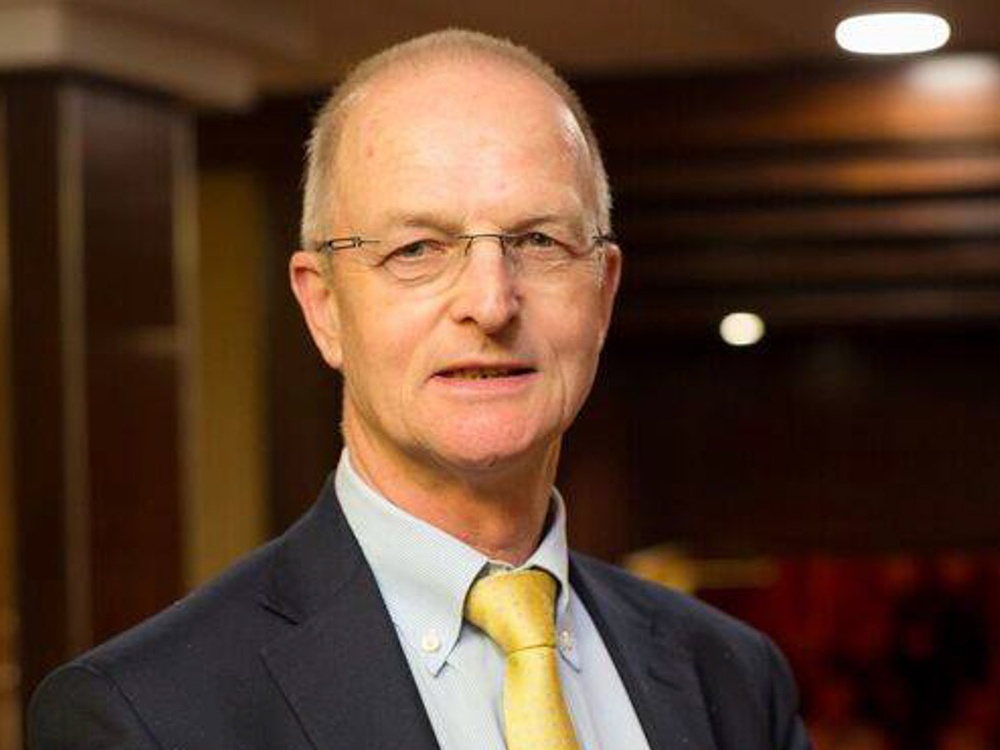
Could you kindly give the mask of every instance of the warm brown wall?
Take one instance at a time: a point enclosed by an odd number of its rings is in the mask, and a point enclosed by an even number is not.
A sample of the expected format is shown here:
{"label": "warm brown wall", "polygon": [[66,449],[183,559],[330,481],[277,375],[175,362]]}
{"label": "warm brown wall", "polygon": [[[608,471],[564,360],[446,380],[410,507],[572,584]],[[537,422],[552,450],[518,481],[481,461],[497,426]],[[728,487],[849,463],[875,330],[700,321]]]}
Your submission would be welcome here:
{"label": "warm brown wall", "polygon": [[7,185],[9,236],[10,408],[11,496],[15,508],[22,690],[30,690],[50,668],[168,604],[182,591],[182,518],[189,485],[186,451],[190,450],[186,401],[192,343],[189,328],[190,217],[195,207],[185,208],[193,179],[189,114],[173,102],[100,81],[64,74],[38,73],[3,77],[0,88],[6,103]]}
{"label": "warm brown wall", "polygon": [[[570,435],[588,460],[567,463],[563,480],[589,498],[602,443],[616,456],[602,503],[590,503],[578,522],[607,554],[670,539],[708,554],[814,549],[855,550],[983,546],[1000,542],[1000,517],[994,512],[1000,484],[1000,451],[995,450],[995,425],[1000,423],[1000,136],[1000,82],[987,79],[974,89],[919,87],[913,74],[931,62],[697,74],[591,82],[581,87],[603,141],[618,200],[616,228],[626,250],[625,279],[600,391],[603,414],[615,415],[608,435]],[[764,317],[771,330],[761,346],[734,351],[720,342],[714,329],[725,312],[751,309]]]}
{"label": "warm brown wall", "polygon": [[301,205],[301,174],[310,113],[316,108],[316,98],[280,99],[264,103],[254,114],[202,117],[198,124],[199,161],[202,174],[238,170],[245,178],[256,180],[262,205],[262,277],[264,424],[267,446],[265,473],[268,528],[271,533],[284,529],[314,501],[326,475],[334,466],[340,451],[339,424],[340,378],[323,364],[309,336],[288,285],[288,259],[298,240],[298,222]]}
{"label": "warm brown wall", "polygon": [[[965,329],[835,330],[775,332],[753,349],[738,351],[708,337],[646,339],[632,343],[617,342],[609,353],[600,398],[614,417],[613,430],[571,434],[564,482],[571,498],[589,500],[605,475],[598,455],[610,451],[615,482],[586,508],[583,532],[598,536],[586,543],[609,553],[671,541],[706,556],[816,551],[853,552],[992,548],[1000,541],[1000,521],[997,510],[1000,464],[995,435],[1000,419],[1000,336],[995,326]],[[590,460],[572,461],[575,452],[588,452]]]}
{"label": "warm brown wall", "polygon": [[3,99],[0,97],[0,748],[13,748],[18,747],[20,732],[19,672],[17,654],[17,628],[18,620],[15,596],[15,583],[16,579],[14,546],[15,540],[13,510],[11,499],[11,468],[9,367],[10,363],[9,340],[9,294],[7,198],[8,190],[6,179],[6,141],[3,134],[5,120]]}
{"label": "warm brown wall", "polygon": [[195,392],[196,490],[186,517],[186,577],[188,585],[201,583],[264,540],[269,515],[266,503],[267,452],[264,378],[266,333],[264,315],[265,200],[258,179],[244,170],[203,170],[199,176],[199,252],[197,292],[198,346]]}
{"label": "warm brown wall", "polygon": [[630,254],[619,328],[666,333],[702,333],[728,309],[745,306],[765,310],[772,325],[877,325],[899,321],[996,321],[1000,315],[994,284],[1000,272],[1000,88],[996,77],[968,90],[955,83],[944,89],[917,86],[913,75],[929,62],[767,69],[756,71],[593,82],[582,88],[604,141],[618,199],[617,228]]}

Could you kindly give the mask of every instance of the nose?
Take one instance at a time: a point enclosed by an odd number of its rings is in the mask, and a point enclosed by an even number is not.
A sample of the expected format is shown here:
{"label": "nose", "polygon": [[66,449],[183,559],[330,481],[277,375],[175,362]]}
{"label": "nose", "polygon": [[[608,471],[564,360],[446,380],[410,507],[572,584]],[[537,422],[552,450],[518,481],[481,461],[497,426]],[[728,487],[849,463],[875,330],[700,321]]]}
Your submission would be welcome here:
{"label": "nose", "polygon": [[470,238],[466,252],[467,256],[465,265],[453,289],[454,295],[451,308],[452,317],[458,322],[472,321],[487,334],[494,334],[506,327],[517,316],[520,306],[520,299],[516,281],[516,273],[509,261],[499,236],[485,235]]}

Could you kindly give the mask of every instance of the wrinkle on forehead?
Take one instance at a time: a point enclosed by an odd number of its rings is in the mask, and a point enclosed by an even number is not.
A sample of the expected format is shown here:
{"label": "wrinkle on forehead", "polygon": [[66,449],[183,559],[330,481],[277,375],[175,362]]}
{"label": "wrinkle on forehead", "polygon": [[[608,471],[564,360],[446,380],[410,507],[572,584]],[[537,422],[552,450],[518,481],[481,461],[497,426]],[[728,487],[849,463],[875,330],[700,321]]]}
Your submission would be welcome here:
{"label": "wrinkle on forehead", "polygon": [[[594,168],[581,126],[561,98],[540,78],[508,62],[487,60],[458,62],[443,60],[411,69],[389,70],[377,76],[356,93],[346,120],[336,159],[338,167],[337,183],[371,179],[373,174],[425,167],[447,166],[448,159],[466,152],[477,159],[514,158],[519,148],[526,154],[543,148],[550,159],[555,159],[576,172],[587,193],[587,203],[596,202],[596,195],[590,196]],[[461,165],[451,164],[458,171]]]}

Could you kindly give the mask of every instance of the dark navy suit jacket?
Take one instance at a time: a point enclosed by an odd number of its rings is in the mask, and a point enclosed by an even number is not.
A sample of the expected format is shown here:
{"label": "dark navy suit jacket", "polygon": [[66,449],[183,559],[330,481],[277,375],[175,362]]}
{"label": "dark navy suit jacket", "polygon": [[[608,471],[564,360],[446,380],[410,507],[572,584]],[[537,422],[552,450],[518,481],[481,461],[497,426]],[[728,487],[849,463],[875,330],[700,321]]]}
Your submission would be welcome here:
{"label": "dark navy suit jacket", "polygon": [[[282,536],[257,551],[215,581],[142,624],[54,672],[38,687],[29,709],[28,736],[31,750],[83,749],[236,750],[433,750],[439,747],[371,570],[339,509],[331,477],[314,507]],[[783,658],[765,636],[686,596],[641,581],[602,563],[573,554],[570,578],[595,622],[618,669],[653,750],[804,750],[810,746],[798,716],[795,687]]]}

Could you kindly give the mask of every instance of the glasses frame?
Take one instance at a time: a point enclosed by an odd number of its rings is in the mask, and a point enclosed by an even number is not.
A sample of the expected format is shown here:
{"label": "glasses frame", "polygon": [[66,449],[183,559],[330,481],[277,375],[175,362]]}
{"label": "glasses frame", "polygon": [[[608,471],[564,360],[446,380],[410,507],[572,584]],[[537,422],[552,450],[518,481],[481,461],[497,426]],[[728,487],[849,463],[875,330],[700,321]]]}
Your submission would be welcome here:
{"label": "glasses frame", "polygon": [[[358,235],[351,235],[329,239],[319,242],[315,248],[316,252],[334,251],[350,249],[357,249],[369,244],[381,244],[382,240],[375,238],[368,238]],[[453,235],[454,239],[467,240],[466,254],[477,239],[492,238],[497,240],[503,252],[507,254],[507,243],[521,236],[526,233],[474,233]],[[596,247],[617,243],[614,233],[606,232],[592,235],[591,239]]]}
{"label": "glasses frame", "polygon": [[[495,232],[470,233],[450,235],[451,239],[466,242],[465,248],[461,250],[461,255],[456,257],[463,263],[469,256],[473,243],[478,239],[488,238],[497,240],[503,257],[517,263],[519,257],[511,254],[510,244],[533,233],[532,229],[517,233]],[[343,250],[359,249],[370,244],[381,244],[384,240],[357,235],[349,235],[329,239],[321,242],[315,247],[316,252],[325,254]],[[587,260],[610,244],[616,244],[615,236],[609,232],[590,235],[591,243],[584,252],[573,259],[580,261]],[[372,265],[372,268],[388,274],[399,282],[407,284],[418,284],[429,283],[442,274],[435,274],[425,279],[407,278],[394,272],[387,264],[394,252],[391,252]]]}

